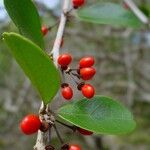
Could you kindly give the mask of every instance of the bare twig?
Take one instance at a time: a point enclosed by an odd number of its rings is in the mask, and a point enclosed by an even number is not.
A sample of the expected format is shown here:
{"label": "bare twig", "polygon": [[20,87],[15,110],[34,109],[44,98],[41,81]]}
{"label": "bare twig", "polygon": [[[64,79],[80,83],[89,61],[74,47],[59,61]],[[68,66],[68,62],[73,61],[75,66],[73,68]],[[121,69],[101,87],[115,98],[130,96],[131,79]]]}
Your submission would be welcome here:
{"label": "bare twig", "polygon": [[[45,150],[46,142],[46,136],[44,132],[42,132],[39,130],[38,132],[37,139],[36,143],[34,147],[34,150]],[[40,114],[41,112],[42,110],[43,112],[44,105],[43,101],[42,103],[39,111]],[[42,119],[41,117],[40,119]]]}
{"label": "bare twig", "polygon": [[[60,42],[62,38],[64,33],[65,27],[67,20],[67,15],[66,15],[69,10],[70,6],[70,0],[64,0],[63,3],[63,10],[61,16],[60,23],[58,29],[57,35],[55,41],[52,52],[51,53],[53,57],[54,62],[57,68],[58,65],[57,64],[57,59],[59,55],[60,46],[59,42]],[[46,143],[45,134],[40,131],[38,133],[36,145],[34,147],[35,150],[45,150]],[[43,102],[40,109],[40,112],[42,108],[43,110]]]}
{"label": "bare twig", "polygon": [[132,0],[124,0],[124,1],[129,7],[133,12],[140,20],[142,22],[145,24],[148,24],[149,23],[149,19],[148,18],[136,5]]}
{"label": "bare twig", "polygon": [[53,48],[51,52],[51,53],[53,56],[55,65],[57,66],[57,59],[59,55],[60,44],[59,44],[62,39],[64,33],[65,27],[67,20],[67,16],[66,14],[68,13],[70,6],[70,0],[64,0],[63,11],[62,15],[61,13],[61,18],[60,23],[57,34]]}

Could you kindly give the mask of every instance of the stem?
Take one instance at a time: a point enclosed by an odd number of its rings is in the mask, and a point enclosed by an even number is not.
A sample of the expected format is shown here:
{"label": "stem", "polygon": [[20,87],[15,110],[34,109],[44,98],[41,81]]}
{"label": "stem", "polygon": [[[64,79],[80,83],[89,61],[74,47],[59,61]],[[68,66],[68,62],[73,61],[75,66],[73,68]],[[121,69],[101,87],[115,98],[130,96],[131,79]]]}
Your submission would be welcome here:
{"label": "stem", "polygon": [[77,71],[79,69],[69,69],[72,71]]}
{"label": "stem", "polygon": [[48,133],[48,143],[52,142],[51,141],[51,128],[49,128]]}
{"label": "stem", "polygon": [[79,74],[71,72],[71,74],[79,79],[81,79],[81,76]]}
{"label": "stem", "polygon": [[61,15],[60,23],[58,29],[58,30],[54,44],[53,48],[51,52],[52,55],[53,53],[53,56],[54,62],[57,67],[58,63],[57,65],[57,59],[59,55],[60,46],[59,42],[62,40],[65,28],[65,27],[67,20],[67,16],[66,14],[68,13],[70,6],[70,0],[64,0],[63,11]]}
{"label": "stem", "polygon": [[51,26],[48,28],[50,30],[55,27],[59,24],[59,20],[57,21],[55,22],[57,23],[55,23]]}
{"label": "stem", "polygon": [[56,132],[57,136],[60,141],[61,144],[64,144],[64,142],[61,137],[57,128],[55,124],[53,126]]}
{"label": "stem", "polygon": [[[38,132],[37,139],[36,143],[34,147],[34,150],[45,150],[46,142],[46,137],[45,133],[44,133],[39,130]],[[43,102],[42,102],[40,107],[39,114],[43,111],[44,107],[45,107]],[[40,118],[41,120],[43,119],[41,118]]]}
{"label": "stem", "polygon": [[70,76],[77,86],[80,84],[80,83],[76,81],[76,80],[72,74],[69,74]]}
{"label": "stem", "polygon": [[[69,10],[70,6],[70,0],[64,0],[63,6],[63,10],[61,16],[60,23],[58,29],[57,35],[55,41],[51,54],[53,55],[54,63],[56,66],[56,67],[58,66],[57,61],[58,55],[59,57],[60,44],[58,44],[61,40],[63,36],[65,28],[65,27],[67,20],[67,15],[66,17],[65,13],[66,15]],[[45,134],[40,131],[39,130],[37,137],[36,145],[34,146],[34,150],[45,150],[46,143],[45,138]],[[43,103],[42,102],[41,107],[39,112],[41,111],[43,107]]]}

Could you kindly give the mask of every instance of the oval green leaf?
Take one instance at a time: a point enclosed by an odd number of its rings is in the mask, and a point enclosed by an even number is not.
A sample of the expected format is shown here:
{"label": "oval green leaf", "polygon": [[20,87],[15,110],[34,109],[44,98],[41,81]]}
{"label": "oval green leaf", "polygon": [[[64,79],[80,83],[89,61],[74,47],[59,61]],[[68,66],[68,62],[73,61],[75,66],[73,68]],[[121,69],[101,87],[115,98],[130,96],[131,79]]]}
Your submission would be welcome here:
{"label": "oval green leaf", "polygon": [[48,55],[42,51],[39,47],[32,42],[18,34],[14,33],[4,33],[3,36],[4,40],[7,44],[16,60],[23,70],[27,76],[28,76],[32,83],[40,93],[41,97],[45,104],[49,103],[56,94],[59,88],[60,84],[60,76],[59,72],[56,68],[53,63],[50,59]]}
{"label": "oval green leaf", "polygon": [[101,134],[125,134],[130,132],[134,129],[136,124],[134,120],[132,115],[126,108],[116,101],[108,97],[102,96],[95,96],[93,99],[89,100],[85,99],[85,98],[81,100],[75,102],[64,106],[59,110],[59,117],[77,126],[96,133]]}
{"label": "oval green leaf", "polygon": [[18,28],[21,34],[30,39],[35,43],[41,47],[43,50],[44,46],[44,42],[43,37],[41,31],[41,25],[39,15],[35,6],[31,0],[4,0],[4,4],[7,11],[12,20]]}
{"label": "oval green leaf", "polygon": [[78,11],[78,15],[81,20],[84,21],[92,23],[101,24],[106,24],[118,26],[129,27],[137,28],[141,26],[142,24],[138,18],[129,10],[124,9],[123,6],[117,5],[119,4],[111,3],[104,3],[100,2],[88,7],[86,7]]}

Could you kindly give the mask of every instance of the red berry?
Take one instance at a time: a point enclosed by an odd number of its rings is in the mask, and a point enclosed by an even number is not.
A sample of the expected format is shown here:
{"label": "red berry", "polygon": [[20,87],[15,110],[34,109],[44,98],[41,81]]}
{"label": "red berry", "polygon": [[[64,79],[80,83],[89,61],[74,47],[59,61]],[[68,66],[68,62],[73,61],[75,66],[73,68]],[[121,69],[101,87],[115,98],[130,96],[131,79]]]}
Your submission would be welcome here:
{"label": "red berry", "polygon": [[70,64],[72,60],[72,56],[69,54],[63,54],[59,56],[58,59],[58,64],[64,67],[69,65]]}
{"label": "red berry", "polygon": [[92,135],[94,133],[92,132],[81,128],[77,128],[78,132],[79,132],[84,135]]}
{"label": "red berry", "polygon": [[95,74],[96,72],[95,68],[91,67],[86,67],[88,68],[81,68],[80,71],[80,75],[83,80],[88,80],[92,78]]}
{"label": "red berry", "polygon": [[129,5],[125,2],[123,2],[123,7],[128,10],[129,9],[130,9]]}
{"label": "red berry", "polygon": [[87,84],[83,85],[83,87],[81,89],[82,93],[85,97],[90,99],[91,98],[94,96],[95,92],[95,90],[93,86],[89,84]]}
{"label": "red berry", "polygon": [[33,114],[29,114],[31,115],[27,115],[22,121],[21,120],[20,127],[23,133],[29,135],[37,132],[41,126],[41,122],[38,116]]}
{"label": "red berry", "polygon": [[95,62],[94,59],[94,57],[84,57],[80,60],[79,64],[80,68],[84,68],[93,66]]}
{"label": "red berry", "polygon": [[46,26],[42,26],[42,29],[41,29],[44,36],[49,32],[49,30]]}
{"label": "red berry", "polygon": [[68,87],[63,87],[62,90],[62,95],[66,100],[70,100],[73,96],[73,91],[71,87],[67,86]]}
{"label": "red berry", "polygon": [[70,145],[69,150],[81,150],[80,146],[76,145]]}
{"label": "red berry", "polygon": [[75,8],[81,7],[83,4],[84,6],[85,0],[72,0],[73,6]]}

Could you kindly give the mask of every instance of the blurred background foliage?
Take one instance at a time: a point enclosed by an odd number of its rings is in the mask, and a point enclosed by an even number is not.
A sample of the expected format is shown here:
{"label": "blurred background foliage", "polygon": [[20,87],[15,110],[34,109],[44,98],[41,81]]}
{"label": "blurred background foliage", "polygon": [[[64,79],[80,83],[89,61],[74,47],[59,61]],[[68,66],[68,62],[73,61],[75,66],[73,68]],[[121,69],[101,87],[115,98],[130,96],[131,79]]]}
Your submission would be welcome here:
{"label": "blurred background foliage", "polygon": [[[76,67],[80,58],[86,55],[93,55],[96,60],[96,64],[97,74],[92,83],[96,88],[98,94],[110,96],[119,99],[134,113],[137,124],[136,130],[132,133],[125,136],[95,135],[91,137],[83,137],[77,133],[73,134],[67,129],[61,127],[60,129],[64,139],[71,143],[77,143],[81,145],[83,150],[150,150],[150,30],[145,26],[141,29],[133,30],[129,28],[121,28],[104,25],[97,25],[81,22],[73,16],[70,22],[68,22],[64,39],[65,43],[60,52],[68,52],[72,54],[74,58],[73,67]],[[21,150],[32,149],[36,139],[36,135],[27,137],[20,133],[18,126],[20,121],[23,116],[29,113],[37,113],[40,106],[40,102],[39,97],[30,84],[30,83],[12,57],[8,49],[2,40],[0,40],[0,149],[7,150]],[[41,18],[42,24],[49,26],[53,25],[59,18],[60,12],[60,4],[59,0],[54,2],[50,0],[50,5],[47,4],[46,0],[42,2],[39,0],[34,2],[38,8]],[[13,31],[18,32],[16,28],[7,15],[5,14],[3,6],[0,6],[1,15],[0,18],[0,35],[5,31]],[[49,35],[45,37],[46,51],[51,51],[56,34],[57,28],[54,28]],[[136,0],[137,3],[148,16],[150,16],[150,1],[146,0]],[[64,101],[58,95],[52,105],[52,108],[55,112]],[[53,133],[52,143],[59,149],[60,145],[55,133]],[[93,2],[97,2],[99,0],[87,0],[87,5],[91,5]],[[74,98],[81,97],[80,93],[76,92]],[[118,0],[113,1],[121,3],[122,2]],[[76,87],[73,83],[72,86]]]}

